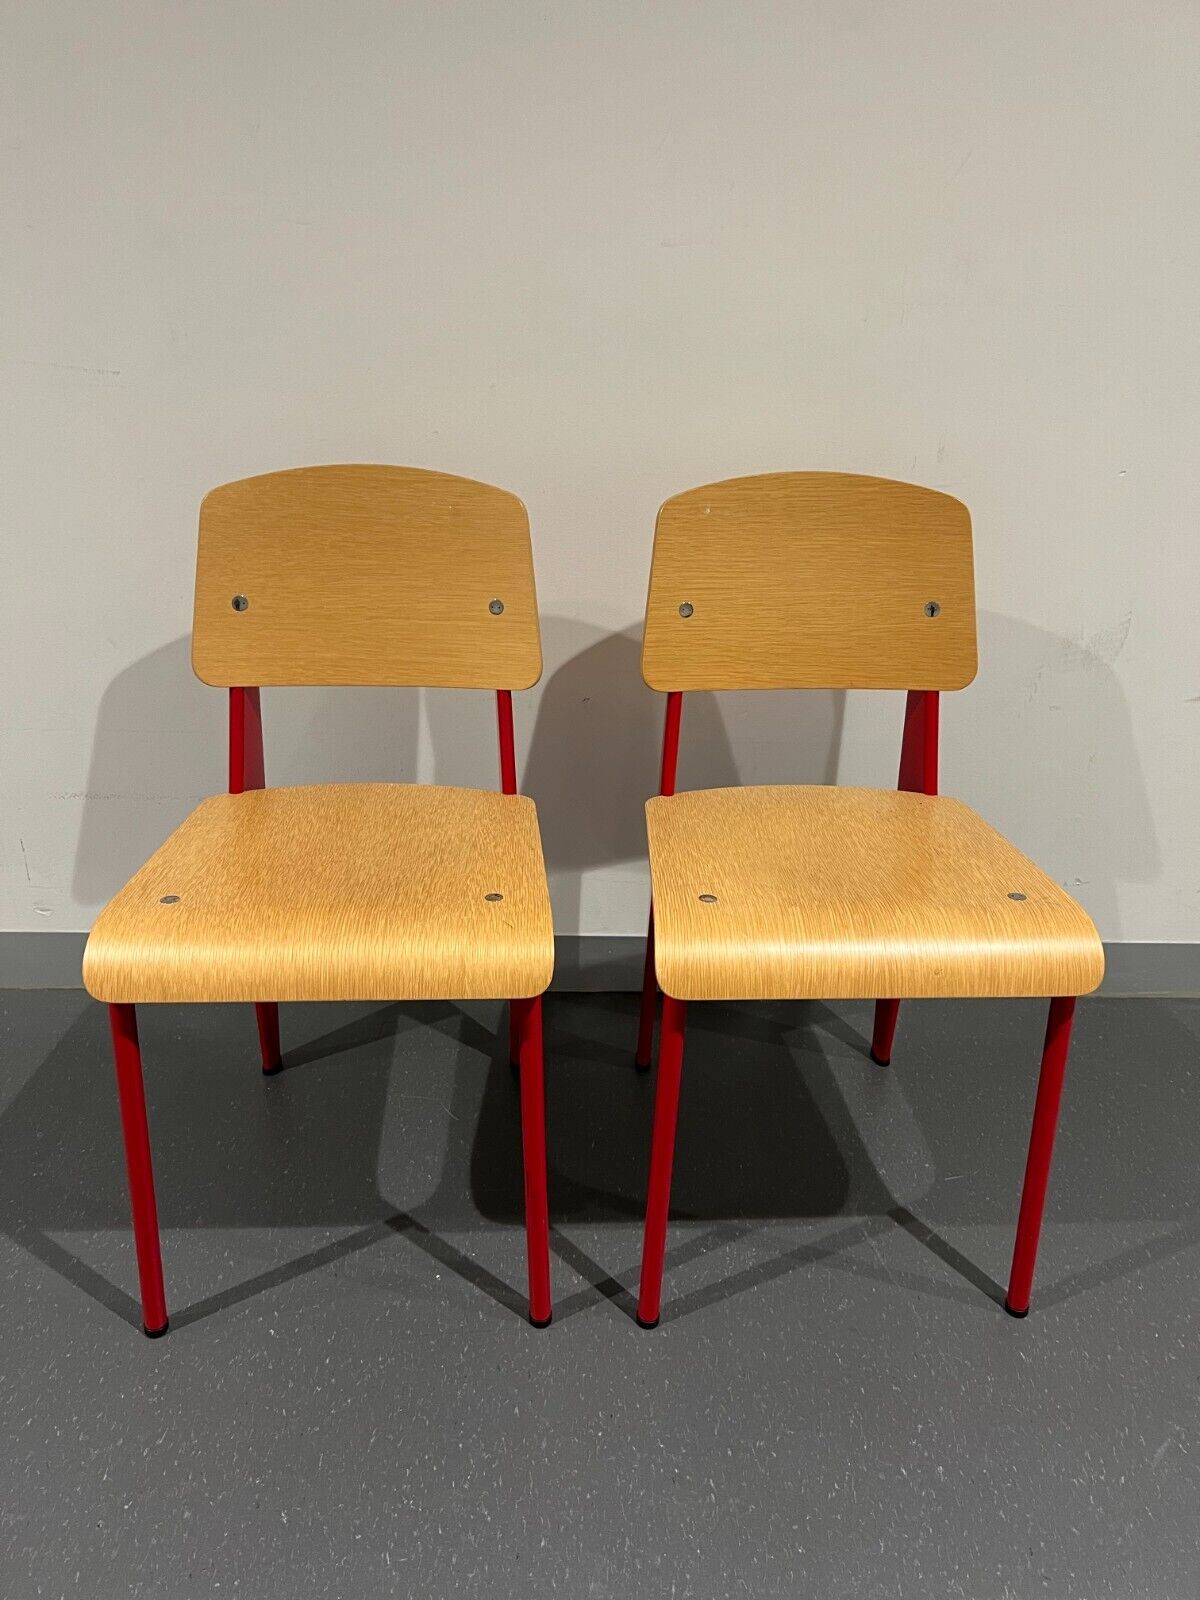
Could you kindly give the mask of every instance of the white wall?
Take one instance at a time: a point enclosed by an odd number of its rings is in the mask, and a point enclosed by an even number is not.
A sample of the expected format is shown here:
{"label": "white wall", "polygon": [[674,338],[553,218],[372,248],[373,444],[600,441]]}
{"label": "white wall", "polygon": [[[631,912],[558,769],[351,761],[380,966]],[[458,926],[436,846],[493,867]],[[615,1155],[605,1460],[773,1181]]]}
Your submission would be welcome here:
{"label": "white wall", "polygon": [[[0,707],[0,928],[78,930],[200,795],[224,785],[223,697],[190,679],[187,653],[196,511],[206,487],[247,474],[312,461],[381,460],[457,471],[513,488],[531,508],[547,651],[547,677],[517,712],[527,780],[542,809],[561,932],[635,932],[645,921],[640,800],[654,785],[660,702],[639,684],[637,643],[655,507],[669,492],[728,475],[789,467],[840,468],[908,478],[961,496],[975,514],[982,667],[977,685],[944,705],[944,780],[1077,892],[1110,940],[1200,938],[1200,595],[1195,564],[1200,422],[1200,10],[1189,0],[725,4],[211,0],[7,0],[0,53],[2,700]],[[494,782],[491,709],[481,697],[278,690],[265,696],[270,779],[396,775]],[[900,734],[898,696],[698,697],[685,713],[685,781],[819,777],[892,783]]]}

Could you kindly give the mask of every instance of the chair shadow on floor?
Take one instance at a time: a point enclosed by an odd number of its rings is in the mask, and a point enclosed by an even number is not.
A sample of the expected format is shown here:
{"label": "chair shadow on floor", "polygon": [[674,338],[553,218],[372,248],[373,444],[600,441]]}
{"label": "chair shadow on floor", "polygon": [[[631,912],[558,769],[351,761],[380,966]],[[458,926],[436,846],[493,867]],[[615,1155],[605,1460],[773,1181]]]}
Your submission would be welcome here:
{"label": "chair shadow on floor", "polygon": [[[870,1003],[768,1003],[691,1006],[673,1181],[664,1324],[813,1264],[989,1314],[1003,1307],[1005,1285],[953,1241],[957,1230],[985,1225],[1001,1233],[999,1268],[1006,1274],[1020,1194],[1046,1009],[1042,1000],[907,1003],[892,1068],[879,1069],[869,1059]],[[1160,1094],[1163,1104],[1197,1109],[1193,1063],[1200,1040],[1200,1006],[1127,999],[1081,1005],[1048,1221],[1112,1229],[1135,1225],[1144,1236],[1039,1284],[1034,1304],[1044,1313],[1200,1244],[1200,1217],[1189,1116],[1146,1115],[1147,1094]],[[622,995],[555,996],[554,1051],[564,1070],[551,1120],[553,1248],[591,1287],[559,1304],[560,1315],[605,1298],[633,1317],[640,1262],[636,1257],[613,1267],[594,1262],[570,1235],[571,1223],[642,1214],[653,1090],[649,1075],[628,1071],[637,999]],[[672,1297],[670,1271],[738,1243],[758,1233],[755,1262]],[[898,1228],[938,1263],[930,1274],[879,1260],[873,1240]],[[798,1244],[771,1227],[798,1220],[835,1224]],[[492,1198],[477,1174],[472,1186],[482,1210]],[[713,1224],[701,1232],[673,1228],[684,1220]],[[511,1194],[504,1214],[520,1215]]]}
{"label": "chair shadow on floor", "polygon": [[[971,1285],[971,1292],[1002,1301],[1002,1289],[910,1211],[930,1178],[920,1159],[902,1163],[902,1200],[872,1155],[830,1069],[835,1054],[843,1070],[859,1076],[868,1096],[881,1071],[870,1062],[866,1007],[857,1023],[818,1001],[781,1006],[715,1004],[691,1007],[672,1187],[672,1220],[692,1225],[667,1237],[666,1271],[745,1245],[757,1234],[772,1253],[664,1303],[661,1321],[674,1321],[811,1264],[837,1262],[857,1272],[846,1254],[889,1226],[902,1225]],[[593,1261],[567,1231],[571,1225],[644,1216],[654,1077],[631,1069],[631,1044],[636,1028],[636,996],[557,996],[556,1034],[573,1082],[559,1086],[558,1122],[550,1129],[556,1226],[551,1243],[560,1259],[591,1286],[561,1302],[561,1316],[604,1298],[634,1319],[640,1256],[609,1269]],[[778,1250],[772,1227],[798,1221],[839,1223],[832,1230]],[[493,1201],[479,1175],[472,1186],[481,1205]],[[921,1280],[920,1291],[942,1293],[941,1286]],[[607,1048],[595,1048],[601,1032]]]}
{"label": "chair shadow on floor", "polygon": [[[381,1136],[393,1080],[393,1056],[407,1032],[430,1048],[426,1087],[444,1096],[447,1064],[453,1083],[461,1078],[457,1056],[507,1057],[495,1034],[449,1002],[421,1006],[283,1006],[284,1070],[267,1080],[259,1070],[252,1009],[244,1006],[143,1007],[139,1009],[160,1228],[351,1228],[308,1253],[183,1305],[167,1282],[172,1328],[180,1329],[399,1234],[446,1267],[522,1316],[525,1297],[463,1254],[411,1211],[391,1203],[380,1185]],[[41,1262],[131,1325],[141,1329],[141,1305],[54,1234],[131,1228],[104,1006],[83,1001],[80,1014],[0,1116],[0,1213],[4,1232]],[[470,1224],[467,1210],[450,1220]],[[520,1168],[519,1143],[509,1153]]]}
{"label": "chair shadow on floor", "polygon": [[[172,1308],[176,1331],[398,1235],[516,1315],[525,1316],[523,1274],[517,1264],[523,1210],[518,1089],[509,1066],[501,1006],[427,1003],[370,1007],[284,1006],[285,1071],[265,1081],[256,1064],[251,1010],[235,1006],[144,1007],[141,1022],[161,1228],[351,1228],[303,1255]],[[691,1238],[674,1252],[677,1261],[745,1233],[761,1218],[833,1215],[881,1190],[857,1152],[849,1163],[817,1112],[784,1044],[763,1053],[776,1028],[741,1013],[742,1038],[752,1040],[757,1065],[719,1125],[704,1107],[727,1073],[719,1057],[732,1044],[732,1011],[718,1036],[698,1028],[690,1109],[682,1119],[676,1192],[681,1214],[713,1220],[709,1246]],[[81,1001],[74,1021],[0,1116],[0,1196],[6,1233],[38,1260],[134,1327],[142,1325],[136,1298],[62,1241],[61,1235],[130,1228],[104,1007]],[[627,1308],[628,1291],[588,1259],[566,1232],[575,1224],[639,1220],[644,1201],[651,1081],[628,1060],[635,996],[553,996],[547,1001],[552,1205],[557,1253],[595,1287],[559,1300],[559,1319],[605,1296]],[[482,1226],[511,1232],[515,1251],[512,1284],[460,1250],[446,1235]],[[413,1138],[408,1115],[414,1108],[427,1138]],[[830,1024],[865,1049],[830,1013]]]}
{"label": "chair shadow on floor", "polygon": [[[403,1239],[515,1316],[525,1317],[519,1105],[498,1004],[283,1008],[286,1071],[267,1081],[258,1070],[248,1007],[144,1007],[143,1037],[161,1222],[164,1229],[348,1228],[298,1257],[173,1306],[177,1331],[390,1239]],[[672,1321],[813,1264],[979,1307],[1002,1300],[1002,1286],[947,1238],[957,1224],[1013,1221],[1035,1072],[1039,1005],[1012,1001],[983,1011],[967,1101],[953,1057],[963,1038],[952,1007],[912,1008],[910,1058],[884,1074],[866,1058],[867,1007],[710,1005],[692,1010],[673,1190],[673,1217],[690,1223],[669,1242],[668,1271],[758,1236],[752,1263],[667,1300],[663,1320]],[[556,1321],[606,1302],[632,1317],[639,1261],[628,1241],[617,1264],[596,1261],[595,1225],[641,1221],[654,1079],[631,1068],[635,995],[550,995],[546,1007],[553,1250],[587,1286],[558,1295]],[[127,1234],[129,1219],[103,1006],[78,1001],[75,1019],[0,1117],[0,1203],[7,1235],[54,1272],[135,1328],[142,1322],[137,1300],[59,1236],[92,1230]],[[1042,1288],[1044,1309],[1175,1253],[1200,1238],[1195,1212],[1185,1206],[1181,1224]],[[1105,1186],[1084,1138],[1075,1158],[1069,1117],[1060,1143],[1067,1216],[1105,1220]],[[1138,1091],[1115,1085],[1103,1049],[1080,1049],[1078,1094],[1107,1093],[1110,1118],[1124,1128],[1130,1162],[1145,1158],[1128,1140]],[[899,1226],[941,1264],[937,1274],[901,1273],[855,1247]],[[890,1096],[886,1121],[903,1156],[880,1163],[843,1090],[851,1083],[863,1097]],[[1181,1026],[1150,1002],[1125,1002],[1141,1008],[1142,1030],[1160,1058],[1186,1058]],[[484,1264],[451,1236],[498,1229],[512,1238],[503,1274]],[[828,1219],[831,1230],[799,1243],[778,1238],[772,1225]],[[1030,1057],[1024,1076],[997,1069],[1020,1048]],[[1162,1152],[1157,1171],[1186,1161],[1186,1150]],[[950,1181],[967,1167],[970,1184]]]}

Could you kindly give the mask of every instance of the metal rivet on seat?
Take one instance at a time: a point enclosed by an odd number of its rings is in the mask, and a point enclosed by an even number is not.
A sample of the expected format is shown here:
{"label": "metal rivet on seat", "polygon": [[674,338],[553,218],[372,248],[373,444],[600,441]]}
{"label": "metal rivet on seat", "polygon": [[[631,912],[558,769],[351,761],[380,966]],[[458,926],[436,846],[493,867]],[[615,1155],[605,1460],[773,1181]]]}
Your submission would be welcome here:
{"label": "metal rivet on seat", "polygon": [[683,618],[690,618],[693,614],[694,608],[691,602],[685,601],[678,607],[679,615]]}
{"label": "metal rivet on seat", "polygon": [[489,902],[498,902],[503,900],[503,894],[495,891],[484,894],[484,899]]}
{"label": "metal rivet on seat", "polygon": [[503,613],[505,608],[503,602],[498,598],[493,598],[489,603],[489,612],[494,615],[499,615]]}
{"label": "metal rivet on seat", "polygon": [[169,894],[161,897],[159,903],[166,905],[178,903],[181,896],[174,894]]}
{"label": "metal rivet on seat", "polygon": [[703,893],[699,895],[699,900],[704,903],[717,903],[718,898],[715,894],[707,893]]}
{"label": "metal rivet on seat", "polygon": [[231,604],[233,609],[237,612],[245,612],[249,607],[249,599],[243,594],[236,594],[232,599]]}
{"label": "metal rivet on seat", "polygon": [[929,618],[936,618],[940,613],[941,608],[939,602],[932,600],[925,603],[923,608],[925,616]]}
{"label": "metal rivet on seat", "polygon": [[1008,892],[1008,899],[1015,901],[1024,901],[1028,898],[1025,893],[1017,891]]}

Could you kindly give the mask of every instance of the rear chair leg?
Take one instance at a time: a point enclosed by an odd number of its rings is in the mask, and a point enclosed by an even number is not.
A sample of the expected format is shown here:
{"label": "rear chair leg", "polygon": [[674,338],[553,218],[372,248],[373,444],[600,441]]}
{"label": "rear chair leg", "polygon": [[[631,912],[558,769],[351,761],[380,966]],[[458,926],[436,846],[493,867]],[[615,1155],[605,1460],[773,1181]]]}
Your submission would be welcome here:
{"label": "rear chair leg", "polygon": [[1076,999],[1068,997],[1052,999],[1050,1006],[1008,1290],[1004,1307],[1014,1317],[1024,1317],[1028,1313],[1066,1066]]}
{"label": "rear chair leg", "polygon": [[870,1054],[873,1061],[878,1065],[885,1066],[890,1065],[894,1038],[900,1004],[899,999],[881,999],[876,1002],[873,1036]]}
{"label": "rear chair leg", "polygon": [[155,1194],[135,1007],[131,1004],[113,1004],[109,1008],[118,1093],[139,1274],[144,1332],[151,1338],[167,1333],[168,1321],[163,1282]]}
{"label": "rear chair leg", "polygon": [[513,1016],[518,1021],[520,1041],[520,1086],[529,1295],[529,1319],[535,1327],[546,1327],[552,1319],[550,1272],[542,1017],[541,996],[513,1002]]}
{"label": "rear chair leg", "polygon": [[259,1038],[263,1073],[269,1075],[277,1072],[281,1066],[280,1032],[278,1003],[255,1003],[255,1009]]}
{"label": "rear chair leg", "polygon": [[663,1271],[686,1020],[686,1002],[664,995],[659,1055],[658,1079],[652,1141],[637,1322],[644,1328],[653,1328],[659,1321]]}

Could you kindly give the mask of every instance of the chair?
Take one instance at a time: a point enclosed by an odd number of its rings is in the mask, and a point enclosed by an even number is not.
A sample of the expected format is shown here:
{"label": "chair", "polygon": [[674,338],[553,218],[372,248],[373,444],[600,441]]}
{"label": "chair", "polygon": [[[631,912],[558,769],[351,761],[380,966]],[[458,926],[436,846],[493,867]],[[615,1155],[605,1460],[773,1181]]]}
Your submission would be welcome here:
{"label": "chair", "polygon": [[[528,520],[521,501],[498,488],[441,473],[381,466],[326,466],[273,473],[225,485],[208,494],[201,507],[193,637],[193,669],[204,682],[229,689],[229,793],[205,799],[107,906],[95,923],[84,954],[84,986],[109,1006],[145,1329],[153,1337],[168,1330],[135,1006],[142,1003],[254,1002],[265,1074],[281,1067],[278,1001],[509,999],[511,1057],[519,1057],[530,1320],[543,1327],[551,1318],[541,1012],[553,965],[551,913],[534,802],[517,794],[511,693],[539,680],[541,655]],[[265,685],[424,685],[497,691],[501,792],[387,782],[266,789],[259,689]]]}
{"label": "chair", "polygon": [[[871,1057],[883,1067],[890,1061],[900,997],[1046,996],[1051,1004],[1005,1309],[1027,1315],[1076,996],[1094,990],[1103,975],[1103,948],[1088,916],[1062,889],[962,803],[938,794],[938,692],[967,686],[977,669],[970,519],[966,507],[945,494],[900,482],[836,473],[783,473],[735,479],[691,490],[665,502],[658,515],[644,637],[643,674],[648,686],[667,693],[660,794],[646,804],[653,895],[636,1062],[649,1067],[658,986],[664,995],[638,1316],[650,1328],[659,1316],[687,1004],[699,1000],[877,997]],[[898,791],[800,785],[675,792],[683,693],[692,689],[813,688],[907,689]]]}

